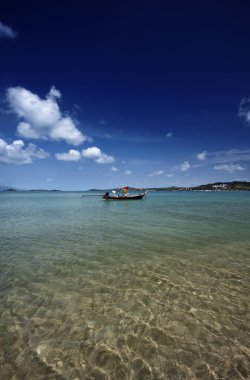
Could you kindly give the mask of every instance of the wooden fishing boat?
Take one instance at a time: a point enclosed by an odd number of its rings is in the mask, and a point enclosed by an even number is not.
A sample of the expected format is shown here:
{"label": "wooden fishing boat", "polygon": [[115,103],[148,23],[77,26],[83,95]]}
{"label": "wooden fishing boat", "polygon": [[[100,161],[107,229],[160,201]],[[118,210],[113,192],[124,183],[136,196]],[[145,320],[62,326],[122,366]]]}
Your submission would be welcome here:
{"label": "wooden fishing boat", "polygon": [[123,201],[134,200],[138,200],[143,199],[146,193],[141,193],[133,195],[126,194],[124,195],[109,195],[108,191],[105,195],[103,195],[102,199],[105,200]]}

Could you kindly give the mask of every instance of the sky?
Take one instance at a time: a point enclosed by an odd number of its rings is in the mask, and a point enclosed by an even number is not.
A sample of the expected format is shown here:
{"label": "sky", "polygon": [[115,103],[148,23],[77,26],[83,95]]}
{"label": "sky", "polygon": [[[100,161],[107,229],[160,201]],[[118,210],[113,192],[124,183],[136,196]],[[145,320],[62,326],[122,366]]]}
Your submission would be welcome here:
{"label": "sky", "polygon": [[138,1],[89,1],[35,2],[10,0],[1,5],[0,12],[0,186],[11,186],[21,189],[87,190],[93,188],[113,188],[126,186],[147,187],[190,186],[220,181],[250,181],[250,51],[249,47],[250,33],[249,11],[250,5],[248,1]]}

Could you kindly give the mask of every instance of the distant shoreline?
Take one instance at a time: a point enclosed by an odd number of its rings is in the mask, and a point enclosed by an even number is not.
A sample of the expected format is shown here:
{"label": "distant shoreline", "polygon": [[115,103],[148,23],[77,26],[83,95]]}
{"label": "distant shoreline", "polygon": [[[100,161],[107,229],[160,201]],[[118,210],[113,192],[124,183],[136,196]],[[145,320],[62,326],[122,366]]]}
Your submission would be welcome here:
{"label": "distant shoreline", "polygon": [[[190,187],[179,187],[175,186],[167,187],[149,187],[143,188],[129,187],[130,191],[146,191],[151,192],[174,191],[250,191],[250,182],[246,181],[233,181],[231,182],[218,182],[206,184]],[[102,192],[109,191],[112,189],[100,189],[78,190],[69,190],[47,189],[34,189],[24,190],[6,186],[0,188],[0,192],[61,192],[65,191],[72,192]]]}

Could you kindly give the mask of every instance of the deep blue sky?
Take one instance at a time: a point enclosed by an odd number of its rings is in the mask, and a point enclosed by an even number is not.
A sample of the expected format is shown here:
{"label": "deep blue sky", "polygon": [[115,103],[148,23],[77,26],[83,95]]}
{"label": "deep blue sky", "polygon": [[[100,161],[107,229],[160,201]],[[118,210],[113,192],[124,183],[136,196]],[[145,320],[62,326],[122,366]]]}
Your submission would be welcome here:
{"label": "deep blue sky", "polygon": [[[250,78],[249,74],[250,60],[249,40],[250,36],[249,1],[108,1],[26,2],[9,1],[0,9],[0,93],[1,103],[0,126],[0,184],[22,188],[52,188],[78,190],[92,188],[104,188],[128,185],[135,186],[185,186],[217,181],[250,180]],[[63,130],[65,123],[70,123],[70,128]]]}

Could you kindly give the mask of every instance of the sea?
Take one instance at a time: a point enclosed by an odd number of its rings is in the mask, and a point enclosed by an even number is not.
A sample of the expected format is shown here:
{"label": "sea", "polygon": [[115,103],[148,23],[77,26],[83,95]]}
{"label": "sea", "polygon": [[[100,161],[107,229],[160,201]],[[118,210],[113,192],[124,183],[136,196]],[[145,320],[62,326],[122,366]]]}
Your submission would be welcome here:
{"label": "sea", "polygon": [[0,380],[7,380],[77,380],[81,379],[102,380],[166,380],[195,379],[208,380],[250,379],[250,192],[150,192],[144,200],[120,202],[104,201],[96,193],[64,192],[1,192],[0,197]]}

